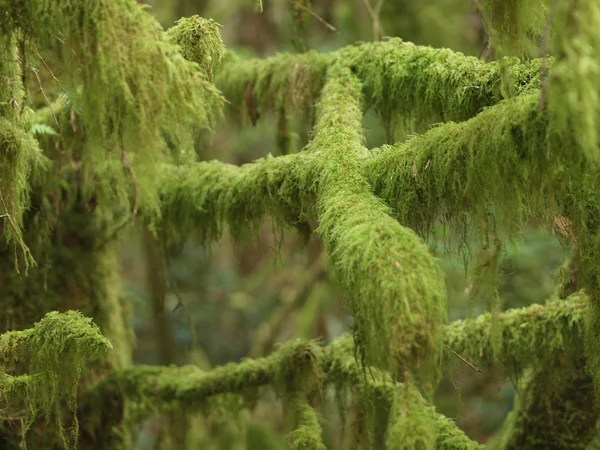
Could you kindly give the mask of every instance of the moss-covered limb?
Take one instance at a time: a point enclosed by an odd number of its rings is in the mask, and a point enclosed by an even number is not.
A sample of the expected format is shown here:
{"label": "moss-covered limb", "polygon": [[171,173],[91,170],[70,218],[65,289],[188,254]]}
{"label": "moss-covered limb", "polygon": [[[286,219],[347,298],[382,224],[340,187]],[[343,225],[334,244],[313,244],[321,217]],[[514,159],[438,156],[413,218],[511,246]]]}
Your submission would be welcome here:
{"label": "moss-covered limb", "polygon": [[[0,363],[0,411],[6,416],[21,409],[27,410],[27,426],[28,428],[39,414],[45,415],[46,422],[51,420],[65,446],[76,444],[78,431],[76,420],[69,435],[64,433],[62,411],[65,406],[74,414],[76,407],[77,386],[83,370],[90,361],[97,359],[112,349],[112,345],[100,332],[98,327],[78,312],[68,311],[61,314],[54,312],[49,313],[32,328],[20,331],[12,331],[0,335],[0,353],[2,357]],[[28,367],[26,375],[18,375],[17,364],[22,365],[25,361]]]}
{"label": "moss-covered limb", "polygon": [[159,179],[161,203],[161,220],[159,225],[171,238],[178,239],[192,233],[199,235],[203,242],[220,238],[224,224],[228,224],[235,237],[240,238],[252,235],[267,214],[273,217],[280,226],[297,227],[302,233],[309,233],[308,220],[314,213],[316,165],[318,155],[299,154],[275,158],[270,156],[239,167],[214,161],[186,166],[163,166]]}
{"label": "moss-covered limb", "polygon": [[[226,395],[240,395],[251,401],[263,387],[271,386],[285,398],[291,393],[308,392],[326,383],[331,383],[338,389],[350,389],[363,399],[361,392],[366,394],[367,403],[377,395],[387,404],[382,410],[389,410],[395,387],[400,385],[394,382],[389,375],[375,368],[371,368],[366,375],[354,357],[354,343],[349,335],[323,348],[310,341],[302,341],[286,343],[268,357],[234,363],[205,372],[194,366],[177,367],[135,366],[113,372],[87,391],[82,403],[83,411],[91,411],[93,406],[103,405],[118,416],[123,407],[123,399],[127,399],[137,404],[138,413],[135,418],[140,419],[156,411],[167,411],[178,410],[195,411],[202,410],[211,398]],[[437,445],[439,449],[479,448],[460,431],[451,420],[430,411],[435,420],[435,427],[438,431]],[[305,414],[306,422],[313,431],[316,417],[306,410],[305,397],[301,396],[299,405],[301,416]],[[425,405],[425,400],[421,397],[421,402]]]}
{"label": "moss-covered limb", "polygon": [[572,358],[556,358],[552,365],[533,369],[521,381],[514,409],[507,418],[498,436],[493,439],[489,446],[493,449],[549,449],[588,449],[597,432],[597,425],[600,414],[600,408],[596,399],[592,379],[586,371],[585,361],[578,357]]}
{"label": "moss-covered limb", "polygon": [[320,223],[317,232],[323,240],[329,259],[330,271],[345,289],[348,303],[355,322],[355,333],[362,356],[368,358],[370,364],[393,371],[395,376],[404,377],[405,371],[419,373],[421,381],[435,383],[441,351],[440,330],[446,315],[444,279],[441,270],[426,246],[413,231],[402,226],[389,215],[389,208],[379,199],[372,194],[370,186],[361,171],[361,158],[369,154],[363,145],[361,84],[349,69],[339,63],[331,68],[318,107],[318,117],[315,136],[309,147],[323,152],[318,183],[320,196],[317,201],[318,216]]}
{"label": "moss-covered limb", "polygon": [[309,403],[304,393],[293,393],[288,405],[293,419],[294,425],[293,430],[288,433],[287,437],[291,450],[325,450],[326,448],[322,439],[322,430],[318,413]]}
{"label": "moss-covered limb", "polygon": [[327,67],[340,58],[351,66],[362,83],[367,107],[375,107],[387,122],[402,115],[421,120],[436,119],[440,117],[444,120],[463,120],[476,114],[482,107],[492,105],[506,97],[527,92],[540,86],[541,60],[521,62],[515,58],[507,58],[498,62],[488,63],[450,50],[419,46],[395,38],[383,42],[369,43],[346,47],[330,54],[319,54],[312,52],[294,56],[285,54],[266,59],[239,60],[231,55],[216,83],[226,97],[244,110],[249,107],[248,94],[252,100],[252,104],[262,110],[293,106],[300,109],[308,108],[317,99],[323,86]]}
{"label": "moss-covered limb", "polygon": [[[424,236],[428,236],[434,224],[440,221],[465,236],[468,224],[471,232],[479,232],[488,237],[497,233],[517,234],[521,231],[524,219],[537,215],[548,223],[563,213],[556,205],[566,206],[568,198],[568,179],[576,180],[589,169],[580,153],[571,151],[574,144],[572,133],[558,134],[548,125],[547,114],[538,111],[539,95],[525,95],[504,101],[485,110],[474,118],[462,123],[447,123],[393,147],[385,147],[373,158],[365,162],[365,171],[376,194],[392,207],[394,216],[402,223],[412,225]],[[475,217],[474,224],[468,222],[469,217]]]}
{"label": "moss-covered limb", "polygon": [[440,49],[416,45],[395,38],[384,42],[363,44],[358,46],[345,48],[339,51],[340,56],[353,70],[362,82],[367,107],[373,107],[378,111],[387,127],[393,128],[396,119],[413,119],[417,121],[461,121],[472,117],[484,107],[495,104],[505,98],[526,93],[539,88],[541,64],[539,59],[522,62],[515,58],[505,58],[497,62],[486,63],[477,58],[466,56],[448,49]]}
{"label": "moss-covered limb", "polygon": [[167,411],[171,408],[200,409],[209,397],[230,393],[250,395],[261,387],[270,385],[283,390],[304,387],[305,382],[304,375],[319,368],[322,351],[320,347],[313,342],[302,341],[286,343],[268,357],[244,361],[238,364],[233,363],[205,372],[194,366],[177,367],[144,366],[136,365],[120,371],[116,371],[98,384],[88,395],[92,397],[98,392],[121,392],[125,397],[146,407]]}
{"label": "moss-covered limb", "polygon": [[494,325],[499,329],[495,332],[500,336],[499,347],[494,351],[492,328],[492,314],[486,313],[474,319],[461,320],[453,322],[446,327],[443,340],[448,348],[479,366],[488,366],[498,361],[516,374],[520,373],[523,369],[532,365],[536,367],[546,367],[560,355],[571,355],[582,354],[585,331],[584,318],[590,313],[589,299],[583,294],[577,293],[565,300],[557,299],[548,301],[545,305],[532,305],[527,307],[509,310],[499,314]]}

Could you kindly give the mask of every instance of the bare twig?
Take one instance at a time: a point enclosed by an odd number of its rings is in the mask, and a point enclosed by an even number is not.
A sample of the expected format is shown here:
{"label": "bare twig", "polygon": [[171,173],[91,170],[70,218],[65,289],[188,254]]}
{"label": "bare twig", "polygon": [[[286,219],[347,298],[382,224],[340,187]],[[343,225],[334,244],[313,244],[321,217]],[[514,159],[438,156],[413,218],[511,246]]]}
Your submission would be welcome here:
{"label": "bare twig", "polygon": [[35,44],[31,43],[36,54],[45,67],[56,82],[58,86],[62,88],[62,85],[52,71],[49,66],[39,52]]}
{"label": "bare twig", "polygon": [[33,67],[31,68],[36,77],[37,81],[38,81],[39,89],[47,103],[54,118],[56,124],[59,129],[60,129],[60,125],[58,121],[57,117],[54,111],[51,103],[46,95],[44,90],[43,89],[42,83],[37,70],[37,69]]}
{"label": "bare twig", "polygon": [[472,369],[480,373],[484,373],[483,371],[475,366],[463,357],[453,350],[447,345],[445,345],[446,348],[464,363]]}
{"label": "bare twig", "polygon": [[382,6],[383,6],[383,0],[378,0],[378,1],[374,9],[371,5],[369,0],[362,0],[372,21],[373,33],[373,37],[376,41],[381,39],[385,34],[380,22],[379,18]]}
{"label": "bare twig", "polygon": [[299,3],[294,6],[296,7],[303,10],[311,15],[320,22],[327,28],[333,32],[337,33],[338,31],[335,27],[326,21],[315,12],[311,9]]}

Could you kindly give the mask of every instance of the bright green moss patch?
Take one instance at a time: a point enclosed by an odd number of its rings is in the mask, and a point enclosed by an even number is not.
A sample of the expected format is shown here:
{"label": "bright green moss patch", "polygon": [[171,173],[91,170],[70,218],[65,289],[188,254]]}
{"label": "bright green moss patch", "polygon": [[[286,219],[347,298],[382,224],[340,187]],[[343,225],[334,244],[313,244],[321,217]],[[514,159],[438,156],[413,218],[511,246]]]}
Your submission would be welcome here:
{"label": "bright green moss patch", "polygon": [[[104,355],[112,346],[108,340],[103,337],[98,328],[91,320],[74,311],[68,311],[61,314],[54,312],[49,313],[32,328],[22,331],[12,331],[0,335],[0,395],[0,409],[10,411],[24,407],[28,413],[28,428],[40,413],[55,427],[65,446],[76,446],[78,430],[76,417],[72,416],[72,429],[66,434],[63,425],[63,406],[74,413],[76,408],[77,387],[83,371],[87,363]],[[25,361],[28,369],[25,375],[11,374]]]}

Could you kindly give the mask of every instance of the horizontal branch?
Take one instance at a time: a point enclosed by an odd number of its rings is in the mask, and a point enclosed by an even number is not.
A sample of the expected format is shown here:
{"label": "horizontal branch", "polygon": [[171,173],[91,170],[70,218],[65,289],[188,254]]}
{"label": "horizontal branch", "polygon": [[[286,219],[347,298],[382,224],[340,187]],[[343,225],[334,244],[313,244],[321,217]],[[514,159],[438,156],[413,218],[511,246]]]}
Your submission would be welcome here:
{"label": "horizontal branch", "polygon": [[[286,395],[302,389],[306,374],[317,374],[320,382],[334,384],[337,389],[348,389],[360,396],[363,389],[367,389],[390,408],[395,391],[401,384],[394,382],[387,373],[375,368],[362,368],[354,356],[354,341],[350,335],[345,335],[326,347],[320,347],[314,342],[300,341],[288,342],[267,357],[230,364],[205,372],[194,366],[176,367],[136,366],[113,372],[85,394],[84,403],[96,404],[98,398],[114,398],[117,392],[147,410],[140,418],[157,410],[169,411],[175,408],[196,411],[201,409],[211,397],[226,394],[240,394],[250,406],[260,390],[269,386]],[[473,319],[456,321],[446,327],[444,333],[446,345],[453,351],[482,365],[489,365],[495,360],[515,370],[531,366],[542,367],[547,361],[555,361],[561,354],[577,352],[582,348],[583,321],[588,303],[585,295],[577,294],[566,300],[553,300],[544,305],[533,305],[500,313],[494,320],[489,313]],[[482,448],[466,437],[453,421],[435,412],[423,403],[424,410],[432,413],[437,431],[437,449]],[[495,354],[492,332],[492,320],[500,331],[501,339]]]}
{"label": "horizontal branch", "polygon": [[[140,420],[156,411],[184,410],[189,412],[202,410],[211,397],[226,394],[238,394],[245,397],[249,407],[261,389],[271,386],[285,398],[302,391],[305,373],[317,374],[322,383],[331,383],[341,390],[348,389],[360,397],[363,388],[373,392],[389,409],[395,388],[402,388],[402,384],[396,383],[384,372],[372,367],[366,374],[354,358],[354,345],[350,336],[346,336],[325,347],[319,347],[315,342],[299,341],[285,343],[269,356],[239,363],[232,363],[205,372],[194,366],[174,367],[146,366],[135,366],[114,372],[86,392],[83,404],[98,406],[99,399],[110,399],[112,408],[120,402],[115,401],[115,395],[121,395],[137,404],[136,420]],[[432,407],[425,406],[434,419],[437,431],[437,449],[476,449],[481,447],[464,435],[453,421],[435,412]],[[425,404],[425,400],[421,398],[419,402]]]}
{"label": "horizontal branch", "polygon": [[579,356],[583,354],[583,344],[585,328],[584,319],[589,311],[589,302],[585,294],[577,293],[564,300],[551,300],[543,305],[535,304],[525,307],[508,310],[494,317],[489,312],[476,318],[456,321],[447,326],[445,332],[445,344],[450,349],[481,367],[488,366],[497,361],[517,374],[529,366],[548,367],[547,363],[553,361],[562,354]]}
{"label": "horizontal branch", "polygon": [[234,104],[248,108],[248,93],[251,92],[252,106],[264,109],[288,108],[293,107],[302,110],[312,106],[323,88],[327,68],[337,61],[343,61],[357,76],[363,87],[367,107],[373,107],[389,120],[395,115],[407,115],[420,120],[440,117],[444,120],[463,120],[473,116],[483,107],[493,105],[502,99],[521,94],[540,88],[541,59],[522,62],[515,58],[506,58],[496,62],[486,63],[479,59],[449,50],[420,46],[396,38],[376,43],[367,43],[345,47],[337,51],[325,54],[310,52],[299,55],[282,54],[266,59],[240,60],[232,56],[218,76],[217,85],[228,99]]}

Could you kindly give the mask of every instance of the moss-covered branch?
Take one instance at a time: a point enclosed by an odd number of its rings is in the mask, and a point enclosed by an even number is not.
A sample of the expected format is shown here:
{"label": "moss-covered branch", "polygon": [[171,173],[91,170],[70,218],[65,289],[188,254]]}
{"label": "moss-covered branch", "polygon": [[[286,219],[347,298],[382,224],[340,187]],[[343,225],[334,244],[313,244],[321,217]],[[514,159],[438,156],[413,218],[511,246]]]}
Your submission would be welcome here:
{"label": "moss-covered branch", "polygon": [[399,116],[410,117],[419,120],[441,119],[446,120],[464,120],[476,114],[482,107],[492,105],[504,98],[527,92],[540,87],[541,60],[522,62],[515,58],[507,58],[498,62],[488,63],[450,50],[419,46],[395,38],[383,42],[362,44],[343,48],[335,52],[324,54],[312,52],[299,55],[282,54],[266,59],[240,60],[231,55],[218,78],[217,84],[227,98],[242,109],[257,108],[263,111],[294,107],[303,110],[311,106],[318,98],[324,84],[327,67],[337,60],[341,60],[352,69],[361,82],[364,91],[366,107],[375,107],[388,125]]}
{"label": "moss-covered branch", "polygon": [[[577,293],[565,300],[553,299],[542,305],[535,304],[527,307],[509,310],[499,314],[494,319],[489,312],[474,319],[454,321],[445,328],[444,341],[447,347],[481,367],[489,366],[495,362],[499,362],[517,375],[529,366],[548,367],[561,355],[575,355],[582,354],[585,331],[584,319],[590,310],[588,298],[583,294]],[[499,336],[499,341],[495,343],[496,336]]]}
{"label": "moss-covered branch", "polygon": [[[395,389],[401,389],[401,385],[393,381],[387,374],[374,368],[368,370],[375,377],[365,373],[354,357],[354,343],[348,335],[323,348],[312,342],[300,341],[287,343],[267,357],[230,364],[205,372],[194,366],[178,367],[136,366],[114,372],[87,392],[83,404],[96,405],[99,400],[121,395],[136,404],[137,420],[141,419],[156,411],[171,411],[175,410],[200,411],[214,397],[225,395],[239,395],[245,398],[246,406],[251,406],[261,389],[272,386],[284,399],[305,389],[307,376],[323,384],[331,383],[341,391],[348,389],[360,399],[367,392],[366,404],[373,401],[375,394],[385,403],[383,410],[388,412]],[[428,414],[435,419],[436,445],[437,449],[476,449],[480,447],[464,435],[451,420],[434,412],[433,408],[424,406]],[[301,396],[297,405],[306,425],[315,430],[315,414],[305,408],[311,408]],[[425,400],[414,390],[413,395],[421,405],[425,405]],[[385,431],[388,416],[382,425]]]}
{"label": "moss-covered branch", "polygon": [[330,273],[342,284],[354,322],[354,329],[359,349],[372,365],[391,370],[398,378],[404,378],[406,371],[420,374],[422,382],[435,384],[441,350],[439,332],[446,315],[445,290],[442,272],[427,247],[413,231],[402,226],[389,215],[389,207],[371,193],[369,185],[361,170],[361,160],[368,152],[363,146],[361,85],[349,68],[338,63],[330,69],[318,108],[318,114],[315,137],[308,147],[322,152],[317,205],[319,224],[317,232],[323,240],[328,256]]}
{"label": "moss-covered branch", "polygon": [[[21,331],[11,331],[0,335],[0,410],[5,417],[23,409],[27,412],[27,423],[28,428],[40,413],[44,414],[47,421],[52,421],[65,445],[72,444],[77,441],[77,422],[73,426],[72,435],[67,436],[64,432],[62,410],[65,405],[74,413],[76,406],[77,386],[83,370],[89,361],[99,358],[112,348],[110,342],[102,336],[98,327],[78,312],[70,311],[61,314],[54,312],[49,313],[32,328]],[[23,374],[19,373],[21,368],[26,365],[28,370]]]}
{"label": "moss-covered branch", "polygon": [[199,235],[203,241],[215,240],[221,236],[224,224],[228,225],[236,238],[240,239],[253,234],[267,214],[272,216],[280,226],[297,227],[302,233],[310,233],[307,223],[309,217],[314,216],[314,204],[316,196],[316,178],[319,173],[315,168],[318,155],[297,154],[278,158],[268,157],[240,167],[215,161],[199,163],[189,166],[163,166],[159,179],[161,202],[161,228],[172,237],[181,238],[193,233]]}

